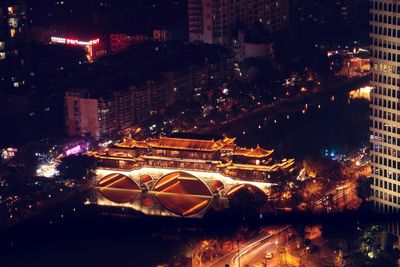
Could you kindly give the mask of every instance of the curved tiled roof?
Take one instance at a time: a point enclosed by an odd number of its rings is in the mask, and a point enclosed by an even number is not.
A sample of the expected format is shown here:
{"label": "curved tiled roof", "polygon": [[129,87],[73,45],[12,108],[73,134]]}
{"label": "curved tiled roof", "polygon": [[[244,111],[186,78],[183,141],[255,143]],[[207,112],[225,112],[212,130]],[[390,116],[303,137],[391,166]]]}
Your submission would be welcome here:
{"label": "curved tiled roof", "polygon": [[248,157],[262,158],[267,157],[272,154],[274,150],[266,150],[262,148],[257,145],[258,146],[254,149],[252,149],[247,153],[244,155]]}
{"label": "curved tiled roof", "polygon": [[224,147],[226,144],[220,140],[219,141],[209,140],[199,140],[179,138],[160,137],[159,139],[149,139],[148,142],[149,146],[157,148],[164,148],[173,149],[186,150],[209,151],[216,151]]}
{"label": "curved tiled roof", "polygon": [[115,144],[116,147],[125,148],[147,148],[148,146],[146,142],[144,141],[137,141],[133,139],[129,138],[120,143]]}
{"label": "curved tiled roof", "polygon": [[262,148],[257,145],[258,146],[254,149],[241,148],[239,147],[235,150],[234,154],[236,155],[248,157],[257,158],[264,158],[270,156],[273,152],[275,150],[267,150]]}

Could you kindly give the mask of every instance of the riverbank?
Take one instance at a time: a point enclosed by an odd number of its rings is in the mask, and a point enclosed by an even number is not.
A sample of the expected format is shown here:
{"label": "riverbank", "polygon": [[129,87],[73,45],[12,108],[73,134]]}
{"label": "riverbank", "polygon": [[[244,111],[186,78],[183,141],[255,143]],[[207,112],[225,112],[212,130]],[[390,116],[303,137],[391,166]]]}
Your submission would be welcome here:
{"label": "riverbank", "polygon": [[[320,87],[313,91],[299,94],[293,97],[287,97],[280,99],[275,102],[258,108],[252,111],[253,112],[243,113],[236,117],[215,125],[199,129],[193,129],[193,132],[198,133],[205,133],[209,134],[214,133],[223,133],[225,129],[235,125],[236,124],[241,124],[245,122],[251,121],[252,118],[260,116],[269,113],[267,120],[269,122],[273,120],[273,118],[282,114],[286,114],[292,107],[316,97],[329,94],[345,92],[349,92],[360,87],[367,85],[369,81],[369,75],[356,77],[350,79],[342,80],[331,84],[325,87]],[[272,113],[275,116],[271,116]]]}
{"label": "riverbank", "polygon": [[50,212],[63,204],[69,201],[78,197],[85,192],[93,188],[93,184],[89,181],[83,183],[77,187],[72,189],[68,191],[64,189],[62,193],[58,195],[53,194],[52,192],[48,192],[48,195],[46,199],[40,199],[36,200],[28,205],[30,206],[29,213],[23,213],[24,217],[20,218],[13,218],[12,222],[7,224],[0,227],[0,234],[9,230],[16,227],[21,224],[28,223],[33,220],[45,214]]}

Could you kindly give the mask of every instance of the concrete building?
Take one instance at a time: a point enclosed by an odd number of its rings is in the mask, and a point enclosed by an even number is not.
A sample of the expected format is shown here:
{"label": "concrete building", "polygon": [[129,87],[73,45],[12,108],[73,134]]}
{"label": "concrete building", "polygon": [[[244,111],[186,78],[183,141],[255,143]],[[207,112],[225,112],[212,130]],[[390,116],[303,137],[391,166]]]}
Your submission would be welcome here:
{"label": "concrete building", "polygon": [[[143,97],[137,95],[136,87],[119,90],[103,90],[85,89],[71,89],[66,92],[64,103],[65,103],[65,115],[66,133],[70,136],[90,136],[94,138],[109,136],[127,130],[135,124],[143,121],[149,117],[149,114],[143,114]],[[144,119],[142,118],[148,116]]]}
{"label": "concrete building", "polygon": [[164,80],[160,80],[156,81],[149,81],[148,84],[150,91],[151,96],[150,97],[150,102],[151,112],[154,112],[161,111],[166,108],[167,104],[167,85]]}
{"label": "concrete building", "polygon": [[400,47],[400,2],[388,0],[375,0],[370,2],[370,26],[371,48],[371,85],[373,89],[371,97],[371,123],[370,127],[371,133],[370,139],[371,143],[371,162],[373,183],[371,187],[372,197],[375,209],[385,212],[397,212],[400,207],[400,108],[399,100],[400,98],[400,54],[397,52]]}
{"label": "concrete building", "polygon": [[237,48],[237,54],[239,61],[242,61],[249,58],[268,58],[273,60],[274,56],[274,48],[272,40],[268,33],[255,31],[256,32],[244,31],[239,31],[238,43]]}
{"label": "concrete building", "polygon": [[24,67],[26,64],[26,60],[23,56],[25,52],[23,50],[26,39],[26,11],[24,3],[19,0],[4,0],[0,2],[0,90],[17,88],[22,87],[25,83],[23,72]]}
{"label": "concrete building", "polygon": [[91,97],[87,91],[83,90],[70,90],[65,97],[65,112],[66,130],[69,136],[75,136],[89,135],[98,137],[100,134],[100,125],[98,124],[104,123],[105,120],[99,120],[100,117],[105,117],[98,113],[99,107],[99,103],[98,99]]}
{"label": "concrete building", "polygon": [[119,133],[123,133],[130,130],[133,126],[147,121],[150,117],[152,111],[156,112],[166,108],[166,93],[167,85],[166,80],[160,80],[158,81],[147,81],[136,85],[126,86],[122,85],[120,89],[89,88],[81,89],[72,89],[68,90],[65,96],[65,122],[67,135],[72,136],[90,136],[96,138],[108,136]]}
{"label": "concrete building", "polygon": [[272,33],[278,32],[287,28],[289,21],[288,15],[289,11],[289,7],[288,0],[277,0],[273,1],[267,0],[240,0],[236,1],[226,0],[188,0],[188,7],[189,42],[200,41],[205,43],[226,45],[230,46],[235,40],[235,36],[240,28],[250,28],[254,26],[260,27]]}
{"label": "concrete building", "polygon": [[311,22],[316,24],[337,23],[341,23],[354,30],[359,31],[363,31],[362,25],[364,27],[368,20],[367,16],[368,12],[368,0],[332,0],[326,1],[304,0],[290,0],[290,20],[291,28],[295,29],[304,22]]}
{"label": "concrete building", "polygon": [[151,100],[151,91],[148,86],[148,83],[144,83],[137,86],[135,86],[131,87],[132,91],[132,97],[133,109],[134,119],[131,124],[138,124],[144,122],[150,118],[150,114],[151,108],[150,110]]}

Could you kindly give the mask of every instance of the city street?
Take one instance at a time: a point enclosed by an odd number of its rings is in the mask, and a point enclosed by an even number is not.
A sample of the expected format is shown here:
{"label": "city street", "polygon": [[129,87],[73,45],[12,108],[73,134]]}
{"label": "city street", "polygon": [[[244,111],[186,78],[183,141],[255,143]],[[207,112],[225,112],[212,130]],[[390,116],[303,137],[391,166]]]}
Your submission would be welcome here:
{"label": "city street", "polygon": [[[278,254],[278,248],[281,242],[286,242],[287,239],[292,232],[289,226],[284,226],[272,232],[259,236],[255,237],[251,240],[247,241],[243,244],[239,242],[239,249],[230,253],[213,263],[205,263],[205,266],[212,267],[225,267],[227,263],[232,267],[249,265],[250,266],[262,266],[263,263],[271,263],[275,261],[275,258],[279,257]],[[272,259],[265,259],[266,253],[272,253],[273,257]],[[272,265],[267,264],[268,267]]]}

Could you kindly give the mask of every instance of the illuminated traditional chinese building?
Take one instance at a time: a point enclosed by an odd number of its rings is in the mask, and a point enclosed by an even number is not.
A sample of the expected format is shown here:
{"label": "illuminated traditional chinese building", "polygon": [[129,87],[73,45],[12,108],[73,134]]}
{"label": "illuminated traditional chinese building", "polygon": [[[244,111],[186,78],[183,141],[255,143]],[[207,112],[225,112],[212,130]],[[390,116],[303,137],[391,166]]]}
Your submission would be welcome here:
{"label": "illuminated traditional chinese building", "polygon": [[226,137],[219,138],[188,134],[173,134],[169,137],[151,138],[144,141],[140,141],[129,139],[115,145],[103,153],[98,153],[99,165],[101,167],[129,170],[144,167],[169,168],[196,171],[206,171],[217,172],[236,179],[262,182],[266,182],[272,175],[276,175],[286,171],[291,171],[294,163],[293,159],[276,162],[272,159],[273,150],[268,150],[264,149],[259,146],[253,149],[243,148],[237,145],[234,139]]}
{"label": "illuminated traditional chinese building", "polygon": [[[199,216],[210,206],[215,196],[229,199],[239,192],[246,190],[252,194],[259,195],[268,198],[269,189],[274,183],[275,178],[293,172],[294,168],[294,159],[276,161],[272,158],[273,150],[267,150],[258,146],[252,149],[245,148],[238,146],[233,138],[176,133],[168,137],[152,138],[142,141],[127,139],[104,151],[90,153],[98,159],[97,178],[97,187],[100,194],[96,204],[106,206],[117,206],[138,209],[151,215],[154,211],[154,206],[161,207],[168,212],[162,212],[157,215]],[[148,192],[144,195],[139,193],[143,191]]]}

